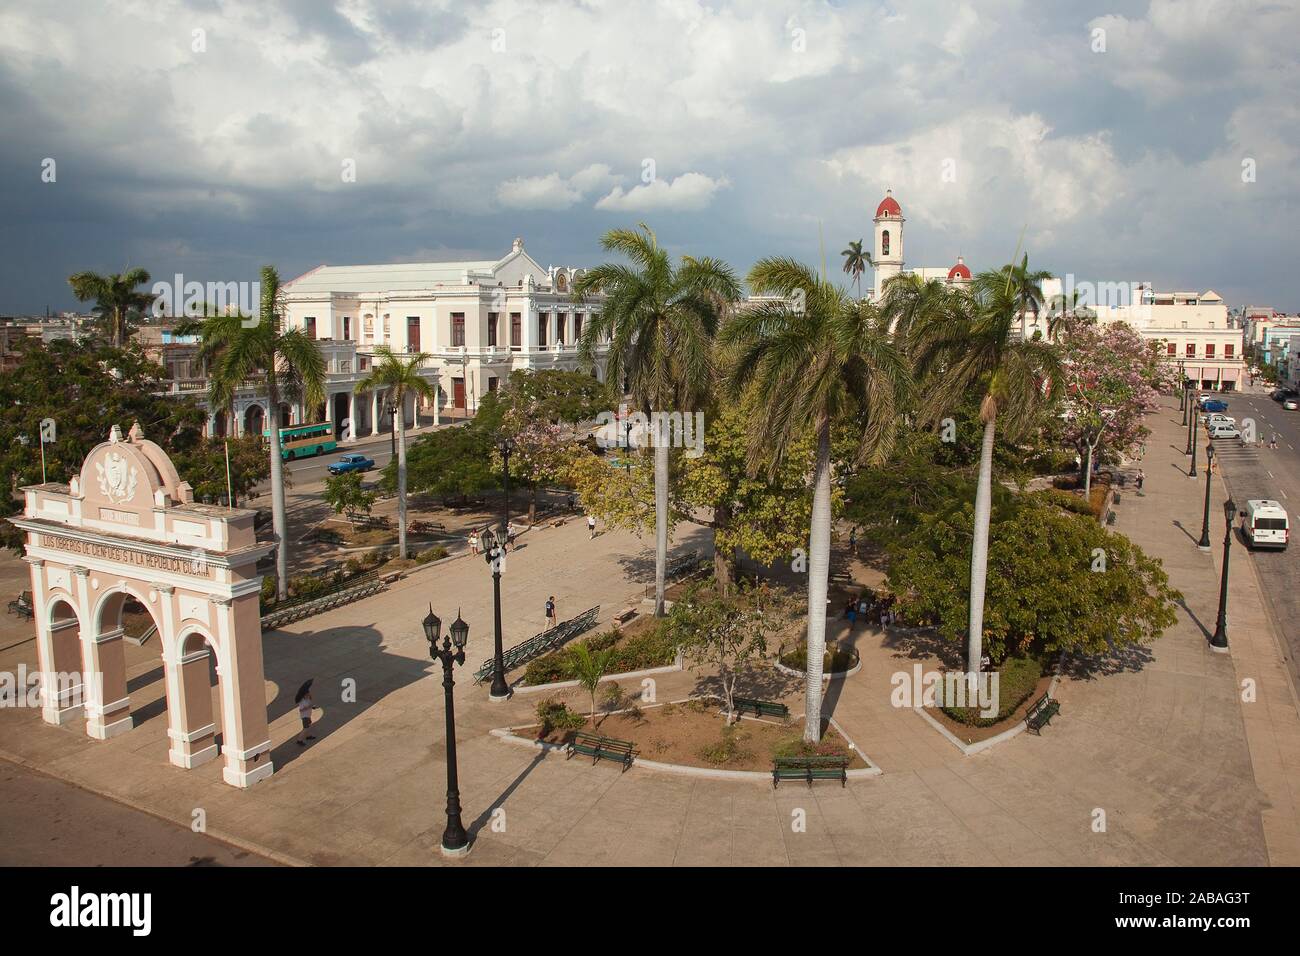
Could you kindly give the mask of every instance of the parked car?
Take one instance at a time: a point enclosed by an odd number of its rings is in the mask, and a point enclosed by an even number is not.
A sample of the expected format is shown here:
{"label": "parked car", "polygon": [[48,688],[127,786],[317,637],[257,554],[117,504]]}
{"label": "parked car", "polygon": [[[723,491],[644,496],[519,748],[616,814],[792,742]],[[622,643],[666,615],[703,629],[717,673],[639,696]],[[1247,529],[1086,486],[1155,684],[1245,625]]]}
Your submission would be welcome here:
{"label": "parked car", "polygon": [[1208,426],[1209,437],[1216,440],[1225,439],[1240,438],[1240,433],[1235,423],[1227,422],[1211,422]]}
{"label": "parked car", "polygon": [[1292,411],[1297,410],[1300,406],[1295,398],[1288,398],[1283,401],[1283,409]]}
{"label": "parked car", "polygon": [[1287,513],[1277,501],[1268,499],[1258,500],[1254,499],[1247,501],[1245,510],[1240,512],[1242,533],[1251,548],[1271,548],[1286,549],[1289,539],[1289,522]]}
{"label": "parked car", "polygon": [[338,475],[354,471],[361,472],[369,471],[375,467],[375,461],[360,454],[350,454],[341,457],[338,461],[330,464],[327,469],[331,475]]}
{"label": "parked car", "polygon": [[1218,412],[1210,413],[1203,417],[1207,426],[1212,426],[1220,423],[1236,425],[1236,419]]}
{"label": "parked car", "polygon": [[1229,406],[1227,402],[1217,399],[1213,399],[1203,403],[1202,410],[1207,413],[1214,412],[1226,412]]}

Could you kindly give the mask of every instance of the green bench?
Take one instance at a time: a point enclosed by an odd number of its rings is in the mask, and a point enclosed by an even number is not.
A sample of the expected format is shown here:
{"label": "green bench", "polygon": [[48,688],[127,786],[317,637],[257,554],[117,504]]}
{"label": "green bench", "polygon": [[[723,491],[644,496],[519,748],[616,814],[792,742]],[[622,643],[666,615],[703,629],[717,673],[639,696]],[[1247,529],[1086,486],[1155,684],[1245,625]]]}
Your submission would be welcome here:
{"label": "green bench", "polygon": [[1060,711],[1060,705],[1058,701],[1046,694],[1032,705],[1026,714],[1026,723],[1028,728],[1041,736],[1041,728],[1049,724],[1052,717]]}
{"label": "green bench", "polygon": [[773,784],[775,789],[780,780],[806,780],[810,787],[814,779],[838,779],[844,787],[847,781],[848,756],[827,756],[797,757],[779,757],[774,759],[773,770]]}
{"label": "green bench", "polygon": [[631,766],[636,754],[634,743],[587,732],[578,731],[568,746],[569,758],[575,753],[592,757],[594,763],[601,759],[612,759],[622,763],[624,771]]}
{"label": "green bench", "polygon": [[787,720],[789,716],[789,710],[787,706],[780,703],[741,697],[735,697],[734,706],[737,713],[742,713],[749,709],[757,716],[772,716]]}

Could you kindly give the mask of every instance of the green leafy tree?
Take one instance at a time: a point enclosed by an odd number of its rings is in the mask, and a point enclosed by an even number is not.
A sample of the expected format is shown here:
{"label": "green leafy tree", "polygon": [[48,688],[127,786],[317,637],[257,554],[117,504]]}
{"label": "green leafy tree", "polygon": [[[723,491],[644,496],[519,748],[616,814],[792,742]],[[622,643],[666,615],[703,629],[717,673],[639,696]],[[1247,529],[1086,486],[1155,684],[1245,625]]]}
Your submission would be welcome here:
{"label": "green leafy tree", "polygon": [[94,300],[110,344],[118,349],[125,346],[140,315],[154,300],[153,296],[139,290],[138,286],[150,284],[151,276],[145,269],[137,267],[120,274],[102,275],[87,271],[75,273],[67,280],[78,301]]}
{"label": "green leafy tree", "polygon": [[269,477],[270,465],[260,436],[247,435],[239,438],[202,438],[192,446],[180,450],[172,459],[182,477],[191,484],[196,501],[223,500],[227,494],[227,450],[229,454],[229,489],[235,499],[232,506],[253,496],[253,486]]}
{"label": "green leafy tree", "polygon": [[[407,456],[408,492],[431,494],[444,500],[462,499],[499,485],[499,477],[492,467],[493,441],[491,431],[476,426],[479,420],[476,416],[470,423],[436,431],[417,438],[409,447]],[[380,485],[387,490],[396,489],[397,463],[394,459],[383,470]]]}
{"label": "green leafy tree", "polygon": [[350,521],[354,522],[358,513],[369,515],[377,497],[376,492],[367,490],[363,487],[361,474],[357,472],[347,472],[325,478],[324,498],[337,515],[346,513]]}
{"label": "green leafy tree", "polygon": [[284,474],[279,428],[281,400],[302,400],[309,407],[316,407],[325,400],[325,362],[315,342],[301,329],[283,327],[283,305],[279,275],[273,267],[263,267],[260,279],[261,301],[260,317],[255,322],[238,315],[211,316],[202,322],[199,356],[209,363],[211,384],[208,400],[213,408],[229,407],[237,390],[247,381],[257,381],[267,397],[273,525],[277,541],[276,556],[278,599],[283,601],[287,595],[287,524],[284,499]]}
{"label": "green leafy tree", "polygon": [[399,356],[386,345],[381,345],[376,350],[370,374],[357,384],[356,391],[364,392],[384,389],[395,406],[395,428],[397,436],[397,467],[396,486],[398,509],[399,558],[405,560],[407,556],[407,450],[404,418],[406,398],[411,395],[428,398],[434,395],[433,386],[418,373],[430,357],[424,352],[407,357]]}
{"label": "green leafy tree", "polygon": [[769,639],[791,624],[797,602],[788,593],[762,585],[726,598],[713,591],[695,590],[674,604],[667,626],[674,642],[693,661],[717,669],[718,680],[730,724],[735,718],[735,690],[741,674],[749,665],[767,656]]}
{"label": "green leafy tree", "polygon": [[[1181,599],[1157,559],[1150,558],[1124,536],[1107,531],[1094,518],[1067,513],[1036,496],[1021,500],[1005,499],[993,513],[985,620],[986,645],[991,659],[1063,651],[1087,655],[1102,654],[1117,647],[1149,642],[1175,623],[1174,603]],[[968,625],[968,595],[963,583],[974,530],[974,509],[967,501],[921,516],[914,531],[891,547],[889,584],[901,596],[900,611],[910,623],[934,625],[942,636],[960,642]]]}
{"label": "green leafy tree", "polygon": [[753,424],[748,466],[772,476],[809,433],[815,444],[811,522],[808,552],[808,653],[805,741],[820,741],[823,666],[832,510],[831,442],[836,422],[855,429],[855,465],[874,464],[886,459],[895,436],[899,411],[907,407],[911,380],[906,361],[890,340],[887,318],[871,303],[854,299],[805,266],[787,258],[767,258],[756,263],[748,277],[753,292],[779,297],[736,315],[723,329],[723,345],[736,350],[729,376],[730,393],[738,398],[750,388],[767,413]]}
{"label": "green leafy tree", "polygon": [[512,372],[504,387],[496,395],[507,412],[513,412],[521,423],[558,424],[574,425],[594,420],[601,412],[611,410],[617,402],[610,386],[583,372],[560,370],[539,370],[519,369]]}
{"label": "green leafy tree", "polygon": [[[773,471],[750,471],[749,452],[753,423],[762,418],[760,407],[752,400],[724,404],[708,421],[702,455],[681,458],[677,508],[687,520],[710,527],[714,535],[714,575],[717,591],[726,596],[735,578],[736,556],[740,551],[764,566],[789,559],[794,550],[806,544],[813,500],[807,479],[814,465],[814,444],[811,432],[801,437]],[[833,508],[838,508],[840,493],[832,488]]]}
{"label": "green leafy tree", "polygon": [[[740,297],[740,287],[730,267],[716,259],[684,257],[676,268],[650,229],[643,222],[638,229],[612,229],[601,238],[604,250],[625,256],[632,264],[608,263],[585,272],[574,284],[574,297],[578,302],[597,292],[605,296],[601,308],[584,329],[579,352],[586,362],[592,363],[598,343],[610,340],[607,378],[616,382],[626,378],[634,404],[649,417],[653,412],[693,412],[705,407],[713,377],[713,340],[725,310]],[[656,533],[656,616],[663,616],[669,517],[669,451],[667,437],[660,435],[655,443]]]}

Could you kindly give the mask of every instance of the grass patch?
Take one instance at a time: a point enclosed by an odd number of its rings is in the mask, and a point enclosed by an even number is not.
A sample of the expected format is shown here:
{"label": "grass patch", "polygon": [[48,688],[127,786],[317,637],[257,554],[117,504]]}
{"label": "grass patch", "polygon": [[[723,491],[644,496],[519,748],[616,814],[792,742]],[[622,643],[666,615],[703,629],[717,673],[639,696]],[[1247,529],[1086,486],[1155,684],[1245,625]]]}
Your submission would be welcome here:
{"label": "grass patch", "polygon": [[999,677],[999,710],[995,717],[983,717],[979,707],[941,707],[942,712],[957,722],[971,726],[984,727],[991,726],[1003,720],[1032,694],[1044,671],[1043,663],[1040,659],[1031,657],[1015,657],[1004,660],[997,670]]}

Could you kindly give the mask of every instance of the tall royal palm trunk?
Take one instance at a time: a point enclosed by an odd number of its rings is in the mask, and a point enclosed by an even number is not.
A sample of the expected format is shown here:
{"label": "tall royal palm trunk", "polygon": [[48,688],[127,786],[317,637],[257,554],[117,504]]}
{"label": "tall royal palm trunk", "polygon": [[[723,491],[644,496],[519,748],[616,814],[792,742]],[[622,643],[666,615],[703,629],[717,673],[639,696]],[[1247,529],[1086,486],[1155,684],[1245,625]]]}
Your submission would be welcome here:
{"label": "tall royal palm trunk", "polygon": [[967,653],[967,673],[979,672],[982,656],[982,636],[987,570],[989,529],[991,516],[991,483],[992,457],[995,433],[995,414],[989,414],[984,429],[975,507],[970,579],[969,623]]}
{"label": "tall royal palm trunk", "polygon": [[397,434],[397,453],[398,457],[397,480],[399,557],[404,561],[407,557],[407,502],[406,498],[407,470],[406,447],[404,423],[405,394],[398,393],[395,397],[395,426]]}
{"label": "tall royal palm trunk", "polygon": [[831,522],[830,451],[830,424],[824,421],[819,425],[812,508],[808,563],[808,586],[806,692],[804,741],[811,743],[819,742],[821,735],[822,682],[826,624]]}
{"label": "tall royal palm trunk", "polygon": [[271,468],[271,487],[274,535],[276,539],[276,559],[277,597],[281,602],[287,598],[288,575],[287,570],[287,521],[285,509],[283,478],[283,463],[279,432],[278,393],[273,382],[268,390],[268,404],[275,410],[274,417],[268,416],[268,425]]}
{"label": "tall royal palm trunk", "polygon": [[655,473],[656,565],[655,579],[656,589],[655,617],[664,616],[668,528],[669,451],[663,435],[656,435],[654,454]]}

